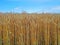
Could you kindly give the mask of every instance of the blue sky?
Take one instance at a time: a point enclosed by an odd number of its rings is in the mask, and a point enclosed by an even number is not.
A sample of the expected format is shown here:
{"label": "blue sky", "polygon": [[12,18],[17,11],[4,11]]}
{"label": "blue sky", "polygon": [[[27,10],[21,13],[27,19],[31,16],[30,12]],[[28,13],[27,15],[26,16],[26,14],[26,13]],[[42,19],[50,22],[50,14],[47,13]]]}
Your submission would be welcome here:
{"label": "blue sky", "polygon": [[60,0],[0,0],[0,12],[20,12],[25,11],[30,13],[34,12],[38,12],[39,13],[43,12],[56,13],[60,13]]}

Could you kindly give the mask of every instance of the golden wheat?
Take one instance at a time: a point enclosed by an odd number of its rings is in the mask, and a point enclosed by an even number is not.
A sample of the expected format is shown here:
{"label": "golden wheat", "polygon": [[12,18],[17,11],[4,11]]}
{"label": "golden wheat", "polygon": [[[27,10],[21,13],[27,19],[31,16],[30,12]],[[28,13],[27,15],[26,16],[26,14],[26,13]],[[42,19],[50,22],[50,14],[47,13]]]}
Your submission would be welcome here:
{"label": "golden wheat", "polygon": [[14,14],[16,15],[12,14],[4,15],[0,14],[0,45],[60,45],[60,15],[47,14],[43,15],[45,14],[37,14],[39,15],[35,14],[34,15],[32,14],[30,15],[26,14],[22,14],[18,15]]}

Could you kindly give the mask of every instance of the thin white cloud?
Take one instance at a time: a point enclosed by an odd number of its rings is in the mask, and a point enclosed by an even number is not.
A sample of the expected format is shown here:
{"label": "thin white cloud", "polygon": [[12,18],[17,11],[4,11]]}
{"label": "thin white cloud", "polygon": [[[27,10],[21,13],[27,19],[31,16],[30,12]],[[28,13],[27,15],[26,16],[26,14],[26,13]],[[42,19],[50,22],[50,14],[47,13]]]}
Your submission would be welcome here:
{"label": "thin white cloud", "polygon": [[21,11],[20,7],[17,7],[13,8],[9,11],[7,12],[16,12],[14,13],[18,12],[17,13]]}
{"label": "thin white cloud", "polygon": [[60,6],[55,6],[50,8],[46,9],[48,8],[41,9],[40,13],[41,12],[46,13],[60,13]]}
{"label": "thin white cloud", "polygon": [[19,10],[21,8],[17,7],[15,8],[13,9],[15,10]]}
{"label": "thin white cloud", "polygon": [[60,10],[60,6],[55,6],[57,7],[53,7],[52,10]]}
{"label": "thin white cloud", "polygon": [[60,6],[54,6],[56,7],[52,7],[49,9],[45,10],[45,13],[47,11],[49,13],[59,13],[60,11]]}
{"label": "thin white cloud", "polygon": [[[42,12],[47,13],[59,13],[60,11],[60,6],[54,6],[56,7],[46,8],[40,8],[38,9],[37,7],[37,10],[33,8],[34,9],[28,9],[30,8],[26,9],[25,10],[26,12],[31,13],[37,12],[38,13],[44,13]],[[24,10],[24,9],[19,7],[17,7],[13,8],[10,12],[19,12],[17,13],[24,11]]]}

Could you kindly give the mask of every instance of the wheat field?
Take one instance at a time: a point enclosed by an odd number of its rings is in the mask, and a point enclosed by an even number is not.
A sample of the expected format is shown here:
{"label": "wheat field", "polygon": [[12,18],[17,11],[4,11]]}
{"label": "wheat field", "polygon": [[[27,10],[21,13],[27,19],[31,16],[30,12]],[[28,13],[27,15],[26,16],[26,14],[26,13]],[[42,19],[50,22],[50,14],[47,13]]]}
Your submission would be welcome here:
{"label": "wheat field", "polygon": [[52,14],[29,14],[31,15],[25,14],[19,14],[21,15],[17,14],[0,14],[0,45],[60,45],[60,15]]}

